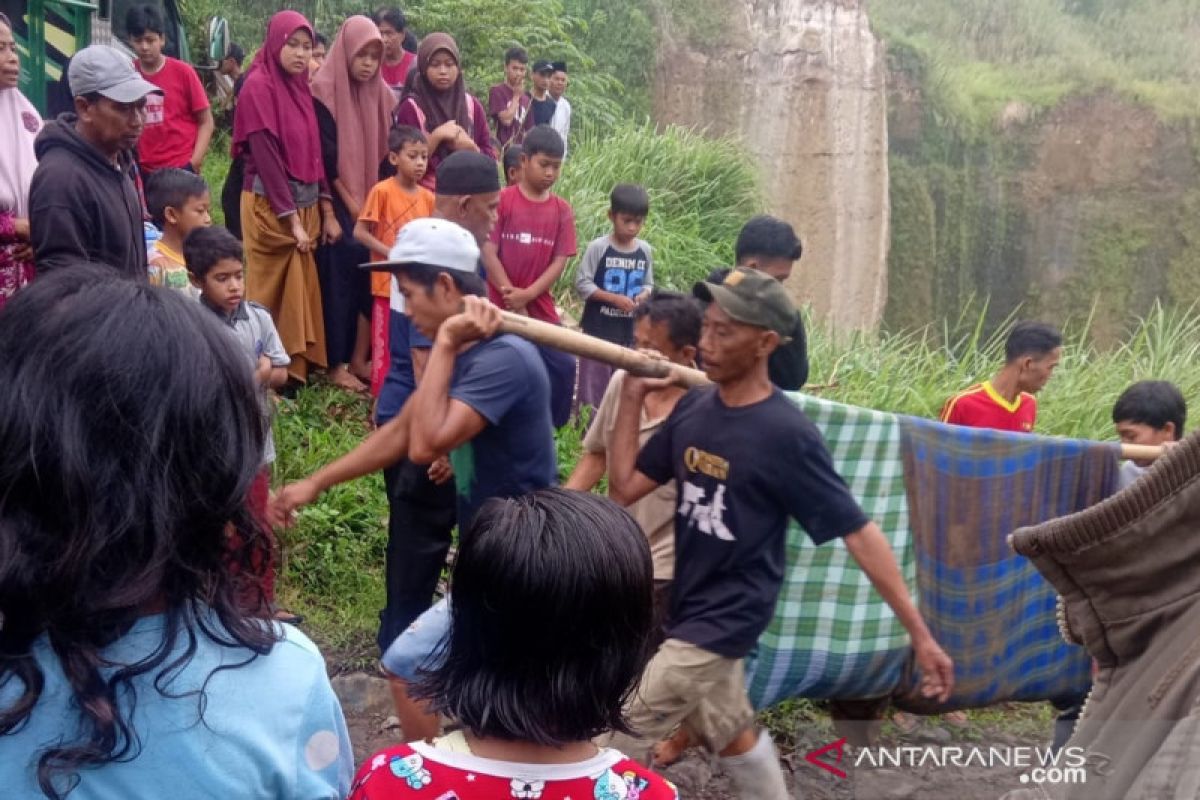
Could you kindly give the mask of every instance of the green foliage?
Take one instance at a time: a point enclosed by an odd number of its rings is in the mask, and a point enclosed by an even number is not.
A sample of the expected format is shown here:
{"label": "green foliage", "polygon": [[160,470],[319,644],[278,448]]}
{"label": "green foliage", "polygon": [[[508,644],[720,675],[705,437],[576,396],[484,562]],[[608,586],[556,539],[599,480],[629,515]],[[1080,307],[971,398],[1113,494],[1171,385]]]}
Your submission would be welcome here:
{"label": "green foliage", "polygon": [[1147,3],[1124,0],[959,0],[890,0],[871,5],[872,21],[890,47],[910,48],[920,54],[931,72],[925,85],[945,122],[964,134],[976,134],[990,127],[1005,104],[1016,99],[1039,109],[1051,106],[1068,93],[1110,87],[1131,98],[1148,103],[1167,119],[1200,115],[1200,97],[1194,87],[1200,76],[1200,8],[1191,0],[1156,0]]}

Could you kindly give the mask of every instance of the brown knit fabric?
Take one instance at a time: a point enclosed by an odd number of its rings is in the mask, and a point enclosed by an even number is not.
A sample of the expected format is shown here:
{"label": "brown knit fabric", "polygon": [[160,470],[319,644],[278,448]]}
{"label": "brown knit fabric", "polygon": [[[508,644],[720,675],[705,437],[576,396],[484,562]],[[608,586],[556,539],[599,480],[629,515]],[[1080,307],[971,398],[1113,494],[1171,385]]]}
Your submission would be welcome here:
{"label": "brown knit fabric", "polygon": [[1016,551],[1029,558],[1060,593],[1065,634],[1084,645],[1101,667],[1070,746],[1087,750],[1087,784],[1049,787],[1014,793],[1008,797],[1105,798],[1159,798],[1196,797],[1198,779],[1194,765],[1200,758],[1200,583],[1200,434],[1194,434],[1172,450],[1130,488],[1083,512],[1015,532],[1009,540]]}

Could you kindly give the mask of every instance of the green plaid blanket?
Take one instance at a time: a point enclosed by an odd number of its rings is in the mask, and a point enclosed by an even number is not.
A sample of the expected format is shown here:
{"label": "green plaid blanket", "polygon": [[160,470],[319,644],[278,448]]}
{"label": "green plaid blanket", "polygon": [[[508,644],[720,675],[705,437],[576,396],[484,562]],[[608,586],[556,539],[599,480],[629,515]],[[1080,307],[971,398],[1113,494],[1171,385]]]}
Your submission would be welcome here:
{"label": "green plaid blanket", "polygon": [[[840,540],[816,547],[794,523],[788,532],[788,566],[773,620],[747,663],[747,686],[755,707],[765,707],[788,697],[837,698],[867,698],[888,695],[900,682],[910,654],[908,634],[856,564]],[[837,469],[869,518],[877,522],[890,540],[910,591],[916,597],[916,571],[910,535],[899,418],[892,414],[835,403],[803,394],[788,394],[823,433]]]}

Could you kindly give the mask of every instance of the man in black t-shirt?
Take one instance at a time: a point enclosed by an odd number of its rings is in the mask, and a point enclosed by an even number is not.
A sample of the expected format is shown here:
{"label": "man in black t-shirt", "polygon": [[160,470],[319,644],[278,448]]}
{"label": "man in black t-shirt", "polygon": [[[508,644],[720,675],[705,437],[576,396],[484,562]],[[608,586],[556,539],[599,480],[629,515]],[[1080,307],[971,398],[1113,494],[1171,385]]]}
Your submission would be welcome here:
{"label": "man in black t-shirt", "polygon": [[[783,220],[767,215],[759,215],[750,219],[741,230],[735,244],[735,266],[755,269],[765,273],[782,283],[790,277],[794,263],[801,258],[802,246],[792,226]],[[799,391],[808,380],[809,368],[806,334],[802,319],[797,313],[794,328],[788,335],[789,341],[783,341],[768,359],[768,374],[772,383],[785,391]],[[720,284],[729,273],[728,269],[716,269],[708,277],[708,281]]]}
{"label": "man in black t-shirt", "polygon": [[706,372],[715,385],[693,389],[680,401],[663,427],[637,452],[638,419],[645,394],[670,382],[626,378],[609,459],[610,496],[624,504],[635,502],[668,480],[676,480],[676,569],[665,641],[648,665],[626,714],[641,738],[619,736],[612,746],[645,761],[649,747],[682,722],[691,735],[721,757],[740,798],[783,800],[788,796],[774,748],[766,732],[755,733],[754,714],[747,697],[742,662],[771,620],[786,565],[785,547],[788,517],[796,519],[817,545],[839,537],[910,634],[925,696],[948,699],[953,683],[953,663],[936,643],[911,599],[886,537],[865,516],[834,468],[819,431],[768,379],[768,358],[795,328],[797,313],[780,284],[766,272],[738,267],[720,283],[697,283],[694,293],[707,304],[700,347]]}

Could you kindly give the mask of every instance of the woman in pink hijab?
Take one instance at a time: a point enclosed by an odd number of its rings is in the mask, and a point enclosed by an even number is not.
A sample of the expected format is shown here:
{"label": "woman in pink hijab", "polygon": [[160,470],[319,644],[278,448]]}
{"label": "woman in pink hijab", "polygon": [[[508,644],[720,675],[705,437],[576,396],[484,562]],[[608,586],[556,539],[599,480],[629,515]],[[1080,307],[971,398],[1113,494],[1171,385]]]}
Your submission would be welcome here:
{"label": "woman in pink hijab", "polygon": [[338,32],[326,59],[311,81],[325,173],[332,190],[333,206],[344,235],[341,239],[318,249],[317,260],[323,304],[330,381],[343,388],[361,392],[367,387],[357,376],[370,378],[369,359],[371,290],[369,273],[356,267],[370,259],[369,251],[350,236],[368,194],[380,178],[380,168],[387,158],[387,142],[392,112],[397,99],[382,77],[383,40],[377,25],[365,15],[350,16]]}
{"label": "woman in pink hijab", "polygon": [[12,24],[5,15],[0,14],[0,309],[18,289],[28,284],[34,275],[28,213],[29,187],[37,164],[33,142],[42,126],[41,116],[17,88],[20,67]]}

